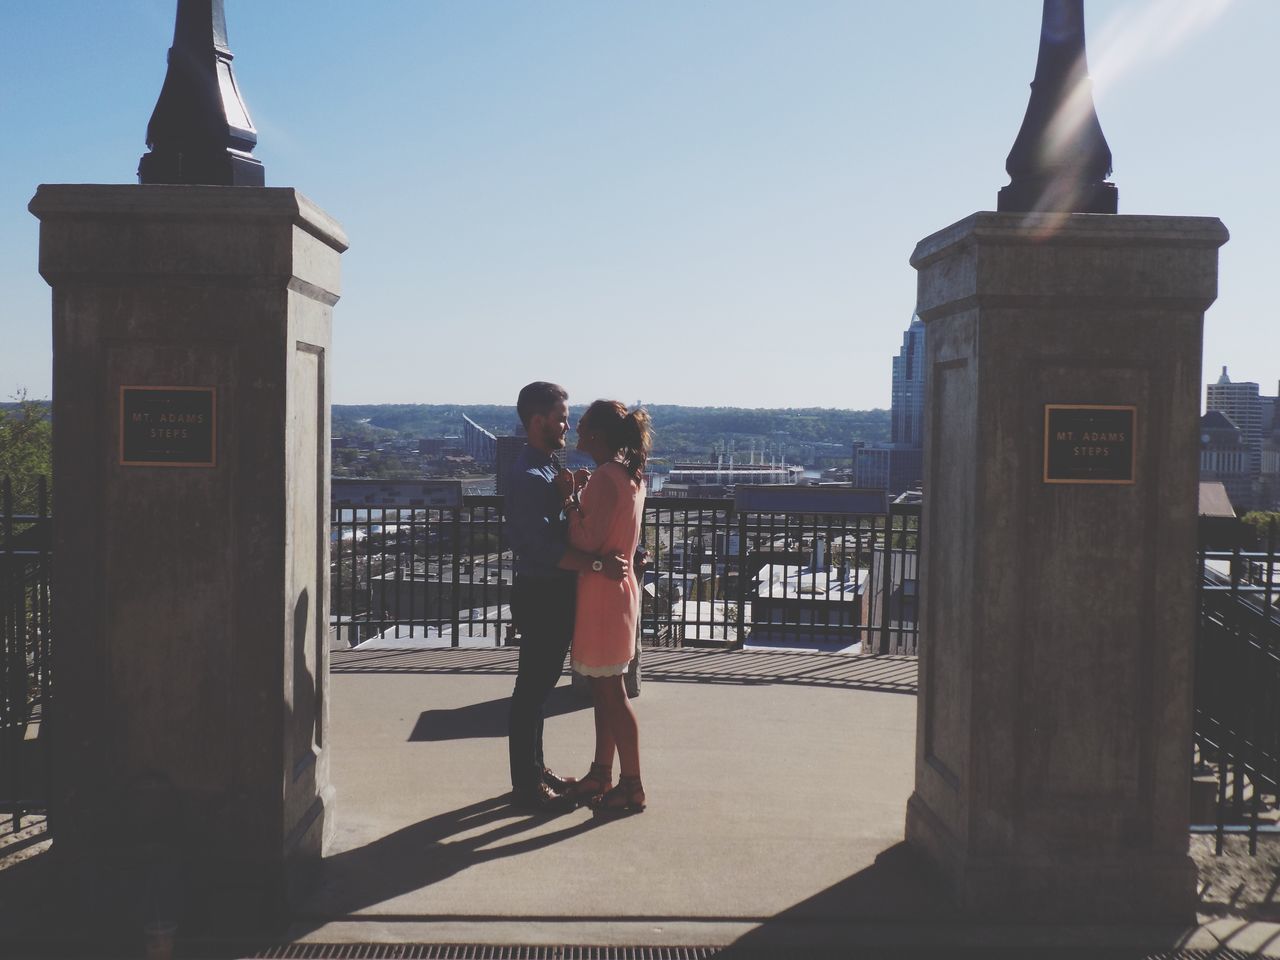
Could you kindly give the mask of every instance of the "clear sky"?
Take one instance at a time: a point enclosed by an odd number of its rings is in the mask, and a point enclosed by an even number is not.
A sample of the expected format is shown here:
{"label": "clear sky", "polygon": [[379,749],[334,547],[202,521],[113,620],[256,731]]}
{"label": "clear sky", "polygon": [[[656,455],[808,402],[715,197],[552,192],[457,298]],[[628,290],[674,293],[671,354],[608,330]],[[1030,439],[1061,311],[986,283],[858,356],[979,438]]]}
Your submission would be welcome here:
{"label": "clear sky", "polygon": [[[578,402],[600,396],[701,405],[887,407],[891,361],[913,310],[916,278],[907,261],[917,240],[977,210],[993,210],[1006,156],[1021,121],[1035,64],[1042,3],[1029,0],[226,0],[236,74],[257,127],[269,186],[295,186],[343,223],[353,243],[343,260],[344,294],[334,314],[334,402],[509,402],[528,379],[561,380]],[[1280,22],[1278,0],[1085,0],[1098,117],[1112,149],[1122,213],[1220,216],[1233,236],[1221,255],[1220,298],[1206,318],[1205,369],[1276,389],[1280,352],[1275,280],[1280,253],[1280,151],[1275,54]],[[36,271],[38,224],[25,209],[38,183],[133,183],[172,36],[175,0],[3,0],[0,17],[6,75],[0,106],[0,284],[0,398],[23,385],[40,397],[50,391],[49,290]]]}

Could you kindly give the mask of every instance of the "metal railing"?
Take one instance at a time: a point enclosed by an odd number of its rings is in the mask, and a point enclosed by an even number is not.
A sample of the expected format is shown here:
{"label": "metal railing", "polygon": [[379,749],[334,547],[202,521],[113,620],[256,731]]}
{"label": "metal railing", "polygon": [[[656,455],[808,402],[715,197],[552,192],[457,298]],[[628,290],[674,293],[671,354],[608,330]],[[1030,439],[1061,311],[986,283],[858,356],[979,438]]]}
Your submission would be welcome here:
{"label": "metal railing", "polygon": [[1265,535],[1257,539],[1243,523],[1236,525],[1229,550],[1218,541],[1215,549],[1202,539],[1199,557],[1201,576],[1195,671],[1195,755],[1198,790],[1213,789],[1213,800],[1198,804],[1193,790],[1193,820],[1205,820],[1204,811],[1212,811],[1212,822],[1195,824],[1192,831],[1216,833],[1216,850],[1221,853],[1226,833],[1247,833],[1250,852],[1256,854],[1259,834],[1277,831],[1277,800],[1280,795],[1280,586],[1280,560],[1277,556],[1278,526],[1274,521]]}
{"label": "metal railing", "polygon": [[43,720],[47,717],[51,693],[50,654],[51,631],[50,598],[51,519],[45,478],[38,479],[35,513],[16,513],[11,478],[0,478],[0,811],[13,815],[15,833],[25,815],[46,809],[48,781],[47,755],[39,739]]}
{"label": "metal railing", "polygon": [[[738,647],[747,643],[800,645],[878,653],[914,654],[918,648],[916,562],[919,532],[919,505],[894,505],[888,514],[854,516],[736,511],[733,499],[654,499],[646,503],[641,540],[653,561],[642,586],[641,637],[648,645]],[[502,497],[467,496],[460,507],[358,507],[336,504],[332,516],[331,596],[333,643],[341,649],[371,640],[448,645],[501,645],[516,637],[509,604],[513,560],[502,530]]]}
{"label": "metal railing", "polygon": [[795,645],[873,653],[915,653],[919,644],[915,610],[919,506],[894,504],[888,514],[848,516],[785,512],[738,511],[732,499],[652,499],[646,503],[642,540],[654,564],[645,581],[642,639],[659,646]]}
{"label": "metal railing", "polygon": [[[916,617],[920,506],[894,504],[887,514],[856,516],[736,511],[732,500],[651,499],[646,505],[642,537],[654,564],[645,577],[642,637],[650,645],[738,648],[746,644],[793,643],[879,654],[915,654],[920,643]],[[1274,526],[1259,542],[1239,523],[1227,539],[1202,543],[1195,670],[1194,752],[1200,788],[1213,787],[1191,829],[1216,833],[1219,850],[1227,834],[1245,833],[1254,852],[1260,835],[1276,830],[1280,753],[1280,531]],[[443,645],[504,644],[515,636],[509,608],[511,556],[502,530],[502,498],[470,496],[457,508],[335,507],[330,530],[334,641],[348,647],[377,636],[421,639]],[[47,487],[40,482],[34,513],[16,513],[10,483],[0,479],[0,810],[20,818],[45,809],[48,779],[41,727],[52,709],[51,519]]]}
{"label": "metal railing", "polygon": [[512,558],[503,531],[500,496],[466,496],[461,507],[379,507],[334,505],[331,518],[331,635],[336,647],[350,647],[374,638],[408,640],[451,645],[506,642],[512,626],[509,603]]}

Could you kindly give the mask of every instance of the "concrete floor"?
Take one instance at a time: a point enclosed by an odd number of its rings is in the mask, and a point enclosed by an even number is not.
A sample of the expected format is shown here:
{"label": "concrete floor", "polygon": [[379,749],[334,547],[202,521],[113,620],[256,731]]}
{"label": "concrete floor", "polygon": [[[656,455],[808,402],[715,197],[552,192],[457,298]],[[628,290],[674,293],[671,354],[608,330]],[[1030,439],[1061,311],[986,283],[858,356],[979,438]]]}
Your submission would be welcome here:
{"label": "concrete floor", "polygon": [[[1188,928],[1023,926],[1017,917],[981,924],[958,913],[901,841],[904,811],[913,781],[916,674],[915,658],[861,658],[836,654],[647,650],[639,709],[648,811],[621,821],[595,821],[585,809],[548,819],[522,814],[507,807],[506,704],[514,680],[515,650],[491,649],[345,652],[333,655],[330,734],[336,795],[336,838],[316,890],[302,905],[288,938],[298,948],[339,955],[320,944],[346,944],[363,956],[382,956],[396,944],[470,944],[527,945],[726,947],[718,956],[1040,957],[1280,956],[1280,924],[1213,912]],[[88,956],[58,946],[75,931],[45,891],[55,890],[35,834],[0,855],[0,956]],[[545,733],[549,762],[564,774],[585,772],[592,748],[591,712],[563,680],[552,699]],[[259,956],[256,951],[193,942],[194,957]]]}
{"label": "concrete floor", "polygon": [[[333,777],[338,793],[338,831],[321,887],[303,907],[298,933],[313,939],[379,939],[391,925],[464,931],[468,941],[500,939],[518,928],[525,943],[540,929],[560,943],[571,925],[577,942],[633,942],[637,926],[652,938],[718,943],[793,910],[813,921],[842,921],[884,905],[850,898],[813,902],[873,865],[878,855],[900,843],[905,805],[912,787],[915,715],[914,660],[863,660],[820,654],[733,654],[699,651],[647,652],[639,712],[648,811],[621,821],[601,821],[583,809],[551,819],[526,815],[507,807],[506,709],[514,674],[513,650],[437,650],[412,653],[349,654],[335,657],[332,680]],[[548,764],[563,773],[585,773],[593,749],[591,711],[564,679],[552,698],[545,734]]]}
{"label": "concrete floor", "polygon": [[[639,710],[648,811],[622,821],[597,821],[584,809],[549,819],[526,815],[507,807],[506,704],[514,678],[515,650],[445,650],[336,653],[332,670],[333,777],[338,791],[337,834],[319,887],[302,909],[291,936],[314,943],[592,944],[730,947],[727,955],[849,955],[852,947],[948,956],[967,946],[983,956],[1146,957],[1153,951],[1232,949],[1246,955],[1280,956],[1280,925],[1207,917],[1199,928],[1055,927],[976,923],[960,914],[902,842],[905,805],[913,786],[916,673],[915,658],[867,658],[818,653],[647,651]],[[551,698],[545,736],[548,762],[561,773],[584,773],[592,750],[591,714],[565,678]]]}

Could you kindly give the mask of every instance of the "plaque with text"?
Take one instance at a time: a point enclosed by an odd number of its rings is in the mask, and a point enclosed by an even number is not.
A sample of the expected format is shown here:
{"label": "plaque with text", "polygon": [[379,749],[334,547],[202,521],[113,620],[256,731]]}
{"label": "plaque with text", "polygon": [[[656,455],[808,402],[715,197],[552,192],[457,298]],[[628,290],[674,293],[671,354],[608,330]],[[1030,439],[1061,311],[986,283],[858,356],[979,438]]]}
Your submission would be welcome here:
{"label": "plaque with text", "polygon": [[1044,456],[1044,483],[1131,484],[1135,482],[1136,448],[1135,436],[1137,412],[1136,406],[1069,404],[1047,404],[1044,409],[1045,425]]}
{"label": "plaque with text", "polygon": [[120,390],[120,464],[125,466],[212,467],[216,465],[216,387],[180,387],[122,386]]}

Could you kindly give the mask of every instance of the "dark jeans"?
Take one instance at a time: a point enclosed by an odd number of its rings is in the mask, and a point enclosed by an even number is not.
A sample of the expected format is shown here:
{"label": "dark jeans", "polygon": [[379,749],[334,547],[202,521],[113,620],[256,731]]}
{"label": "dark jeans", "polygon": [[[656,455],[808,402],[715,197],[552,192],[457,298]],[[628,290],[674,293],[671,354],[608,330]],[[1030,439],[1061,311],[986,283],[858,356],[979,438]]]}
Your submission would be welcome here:
{"label": "dark jeans", "polygon": [[543,724],[545,703],[558,682],[572,638],[575,612],[576,578],[550,579],[517,576],[511,594],[512,616],[521,638],[517,677],[511,701],[509,720],[509,755],[512,786],[518,790],[532,788],[540,781],[545,764],[543,757]]}

